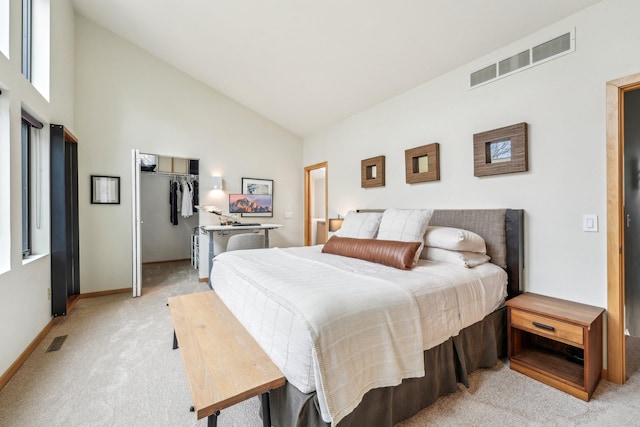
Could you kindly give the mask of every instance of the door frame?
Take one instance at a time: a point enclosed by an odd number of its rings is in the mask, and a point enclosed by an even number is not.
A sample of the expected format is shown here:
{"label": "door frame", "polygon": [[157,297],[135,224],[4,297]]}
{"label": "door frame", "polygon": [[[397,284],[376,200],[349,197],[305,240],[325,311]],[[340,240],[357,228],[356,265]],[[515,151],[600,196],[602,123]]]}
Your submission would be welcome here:
{"label": "door frame", "polygon": [[138,297],[142,295],[141,238],[141,225],[140,200],[140,188],[141,164],[140,151],[137,149],[132,149],[132,293],[133,297]]}
{"label": "door frame", "polygon": [[624,265],[625,257],[624,234],[624,183],[623,179],[624,141],[623,121],[624,117],[624,93],[631,90],[640,89],[640,73],[607,82],[606,87],[606,110],[607,200],[607,303],[607,379],[611,382],[622,385],[625,381],[626,366],[624,326],[625,290],[625,278]]}
{"label": "door frame", "polygon": [[311,227],[312,223],[311,218],[311,171],[318,169],[325,168],[325,219],[328,220],[328,161],[323,162],[304,167],[304,245],[307,246],[311,245],[311,240],[312,232]]}

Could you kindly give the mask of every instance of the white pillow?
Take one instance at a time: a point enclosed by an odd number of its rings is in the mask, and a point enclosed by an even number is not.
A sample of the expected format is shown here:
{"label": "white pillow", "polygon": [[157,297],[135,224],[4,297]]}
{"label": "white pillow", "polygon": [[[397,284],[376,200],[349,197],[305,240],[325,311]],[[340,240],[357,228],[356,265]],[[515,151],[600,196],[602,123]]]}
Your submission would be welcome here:
{"label": "white pillow", "polygon": [[424,234],[433,211],[424,209],[425,210],[418,209],[414,210],[406,209],[388,209],[384,211],[378,232],[377,239],[416,242],[420,241],[424,243]]}
{"label": "white pillow", "polygon": [[447,227],[430,226],[426,228],[425,239],[425,246],[457,251],[465,251],[486,254],[486,247],[485,240],[479,235],[467,230],[457,228]]}
{"label": "white pillow", "polygon": [[421,242],[421,245],[416,253],[414,265],[418,261],[424,245],[424,234],[431,217],[433,210],[386,209],[384,212],[378,231],[377,239],[384,240],[391,240],[409,242]]}
{"label": "white pillow", "polygon": [[349,211],[346,216],[340,229],[335,232],[335,235],[339,237],[344,237],[366,239],[372,239],[376,237],[383,213],[381,212],[364,212],[360,213],[353,211]]}
{"label": "white pillow", "polygon": [[463,251],[455,251],[431,247],[425,247],[422,258],[433,261],[448,263],[470,268],[489,262],[490,258],[488,255],[480,253]]}

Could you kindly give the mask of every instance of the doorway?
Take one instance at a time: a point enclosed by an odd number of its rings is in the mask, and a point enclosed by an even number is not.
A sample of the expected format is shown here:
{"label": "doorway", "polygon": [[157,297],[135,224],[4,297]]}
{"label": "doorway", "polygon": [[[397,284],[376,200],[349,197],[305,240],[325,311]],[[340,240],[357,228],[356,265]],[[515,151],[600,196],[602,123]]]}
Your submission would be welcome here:
{"label": "doorway", "polygon": [[199,221],[196,206],[199,202],[199,160],[145,153],[133,150],[133,227],[133,296],[140,296],[142,292],[142,285],[154,278],[155,264],[168,264],[159,269],[166,273],[172,265],[178,270],[185,261],[190,261],[193,268],[198,271],[197,259],[198,249],[193,246],[199,233]]}
{"label": "doorway", "polygon": [[624,192],[624,251],[625,255],[624,280],[625,334],[635,337],[640,337],[640,263],[636,260],[640,259],[640,206],[640,88],[624,92],[623,107],[623,153],[624,159],[623,164],[624,172],[623,176]]}
{"label": "doorway", "polygon": [[625,264],[626,252],[625,237],[626,219],[624,205],[624,130],[625,93],[640,89],[640,73],[608,82],[606,86],[607,100],[607,122],[606,126],[607,134],[606,150],[607,156],[607,293],[608,297],[607,308],[607,379],[614,383],[621,384],[625,382],[626,369],[625,342],[625,281],[626,277]]}
{"label": "doorway", "polygon": [[328,162],[324,162],[305,167],[304,184],[305,191],[304,206],[304,245],[306,246],[326,243],[328,235],[328,223],[327,219],[328,205]]}

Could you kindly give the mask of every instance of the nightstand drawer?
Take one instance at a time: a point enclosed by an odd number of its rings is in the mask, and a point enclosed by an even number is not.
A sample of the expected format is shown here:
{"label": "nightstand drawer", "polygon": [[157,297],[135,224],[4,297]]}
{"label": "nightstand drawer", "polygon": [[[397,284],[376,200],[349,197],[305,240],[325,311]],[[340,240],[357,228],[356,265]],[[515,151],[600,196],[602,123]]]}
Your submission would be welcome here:
{"label": "nightstand drawer", "polygon": [[583,327],[571,324],[561,321],[512,308],[511,311],[511,326],[534,331],[539,335],[554,338],[558,338],[581,346],[584,344]]}

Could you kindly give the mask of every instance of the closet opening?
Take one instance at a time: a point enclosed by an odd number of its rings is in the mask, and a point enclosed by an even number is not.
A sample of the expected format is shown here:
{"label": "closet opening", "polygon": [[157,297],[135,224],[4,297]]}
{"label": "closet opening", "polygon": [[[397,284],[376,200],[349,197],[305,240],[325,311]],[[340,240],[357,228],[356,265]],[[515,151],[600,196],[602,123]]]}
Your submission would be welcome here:
{"label": "closet opening", "polygon": [[[161,270],[163,275],[171,275],[173,271],[184,270],[185,264],[189,264],[197,271],[199,267],[198,255],[199,247],[199,223],[198,212],[194,207],[199,204],[200,195],[199,180],[199,160],[148,153],[138,153],[138,162],[136,162],[136,172],[138,176],[138,188],[134,190],[134,197],[137,192],[139,214],[138,229],[139,242],[137,246],[138,255],[134,257],[139,265],[139,282],[139,294],[143,294],[142,288],[157,281],[156,272]],[[134,277],[134,296],[137,296],[135,282]]]}

